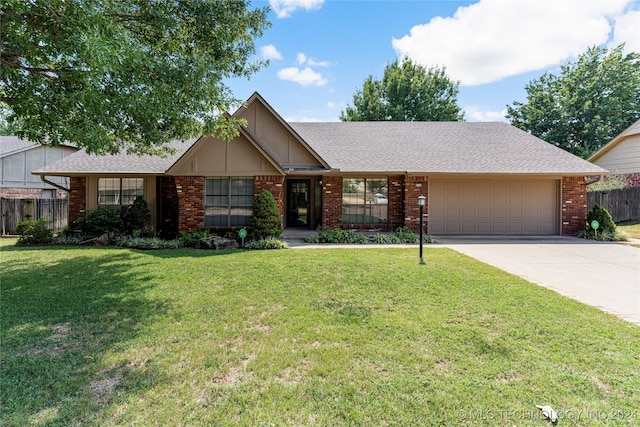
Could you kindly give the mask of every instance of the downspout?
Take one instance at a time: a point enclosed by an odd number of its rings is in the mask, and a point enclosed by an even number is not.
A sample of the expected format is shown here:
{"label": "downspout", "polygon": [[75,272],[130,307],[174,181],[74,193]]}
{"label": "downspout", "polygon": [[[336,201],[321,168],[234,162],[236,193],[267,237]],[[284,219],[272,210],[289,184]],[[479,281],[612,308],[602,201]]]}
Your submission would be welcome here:
{"label": "downspout", "polygon": [[40,177],[41,181],[56,188],[66,192],[69,193],[70,193],[70,189],[68,189],[47,179],[45,175],[40,175]]}

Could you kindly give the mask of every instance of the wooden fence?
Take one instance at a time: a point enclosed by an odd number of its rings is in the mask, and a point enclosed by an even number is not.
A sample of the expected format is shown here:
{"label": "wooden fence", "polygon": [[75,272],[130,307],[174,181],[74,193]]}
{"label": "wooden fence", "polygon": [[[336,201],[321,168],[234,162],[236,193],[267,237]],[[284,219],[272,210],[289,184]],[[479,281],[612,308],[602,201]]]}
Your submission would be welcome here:
{"label": "wooden fence", "polygon": [[616,223],[626,221],[635,221],[640,220],[640,187],[633,187],[616,190],[587,192],[587,204],[589,211],[596,203],[607,209]]}
{"label": "wooden fence", "polygon": [[2,235],[7,235],[14,234],[16,225],[20,222],[26,220],[37,220],[45,217],[48,228],[55,231],[59,231],[68,225],[68,199],[16,199],[0,198],[0,209],[2,216]]}

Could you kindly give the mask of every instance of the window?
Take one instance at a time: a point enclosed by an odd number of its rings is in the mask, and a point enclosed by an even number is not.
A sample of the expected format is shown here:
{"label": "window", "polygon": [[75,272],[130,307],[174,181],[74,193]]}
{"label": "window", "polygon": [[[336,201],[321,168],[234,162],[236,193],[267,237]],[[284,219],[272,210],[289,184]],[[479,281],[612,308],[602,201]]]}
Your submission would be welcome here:
{"label": "window", "polygon": [[98,178],[98,205],[124,205],[122,206],[132,205],[136,197],[144,197],[144,178]]}
{"label": "window", "polygon": [[388,182],[386,178],[383,179],[343,179],[343,224],[386,224],[388,221]]}
{"label": "window", "polygon": [[252,177],[228,177],[223,178],[214,178],[206,179],[205,184],[205,226],[217,226],[221,227],[238,226],[244,226],[249,225],[253,210],[253,202],[254,190]]}

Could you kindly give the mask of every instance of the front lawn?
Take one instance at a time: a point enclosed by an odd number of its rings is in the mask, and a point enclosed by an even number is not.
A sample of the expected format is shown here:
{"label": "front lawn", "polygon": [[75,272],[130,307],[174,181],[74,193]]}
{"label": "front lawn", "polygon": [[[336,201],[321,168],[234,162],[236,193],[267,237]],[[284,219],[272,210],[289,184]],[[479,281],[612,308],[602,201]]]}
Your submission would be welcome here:
{"label": "front lawn", "polygon": [[559,425],[637,425],[640,421],[640,327],[561,296],[448,249],[426,248],[426,267],[418,264],[417,249],[318,249],[216,252],[191,250],[140,251],[118,248],[44,247],[14,247],[10,240],[0,240],[1,296],[0,424],[7,426],[46,425],[137,425],[141,426],[200,425],[548,425],[535,405],[550,405],[559,413]]}
{"label": "front lawn", "polygon": [[628,237],[638,239],[640,239],[640,221],[628,221],[617,224],[617,228],[622,231],[626,233]]}

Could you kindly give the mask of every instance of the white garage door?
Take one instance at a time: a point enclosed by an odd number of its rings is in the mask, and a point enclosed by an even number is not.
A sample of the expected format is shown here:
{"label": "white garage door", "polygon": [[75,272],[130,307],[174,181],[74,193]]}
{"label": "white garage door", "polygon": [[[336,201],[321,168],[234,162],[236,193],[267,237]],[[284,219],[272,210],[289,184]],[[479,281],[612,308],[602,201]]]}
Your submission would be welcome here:
{"label": "white garage door", "polygon": [[434,179],[429,181],[429,199],[428,203],[429,217],[429,233],[435,235],[475,234],[540,235],[558,235],[559,212],[558,207],[558,180],[501,180],[479,179],[454,179],[440,180]]}

